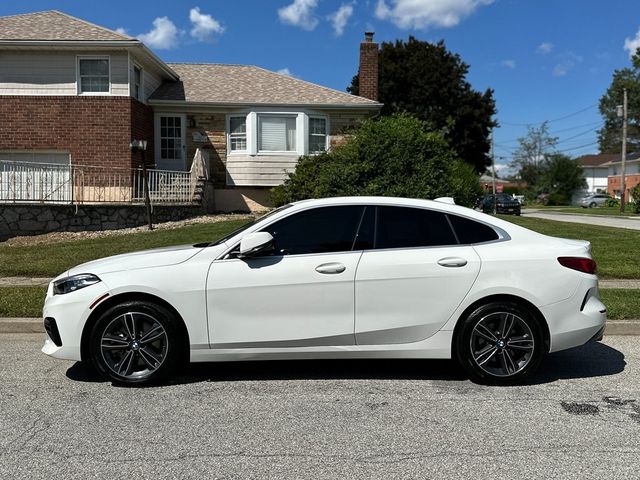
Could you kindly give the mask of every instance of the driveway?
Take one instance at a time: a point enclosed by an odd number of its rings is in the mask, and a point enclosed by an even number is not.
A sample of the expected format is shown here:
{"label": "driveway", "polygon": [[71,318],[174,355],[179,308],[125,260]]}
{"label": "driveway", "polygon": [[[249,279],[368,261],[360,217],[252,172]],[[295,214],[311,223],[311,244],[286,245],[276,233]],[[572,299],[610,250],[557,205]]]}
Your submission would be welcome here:
{"label": "driveway", "polygon": [[640,467],[640,337],[606,337],[604,342],[553,355],[527,387],[493,388],[476,385],[461,377],[450,361],[301,361],[194,365],[172,385],[145,389],[116,388],[99,380],[82,364],[54,360],[39,353],[42,335],[0,335],[0,478],[244,478],[600,478],[636,478]]}
{"label": "driveway", "polygon": [[545,212],[534,209],[523,209],[522,214],[528,217],[550,220],[591,225],[638,230],[640,230],[640,217],[636,218],[631,218],[625,217],[619,218],[615,217],[591,215],[579,215],[559,213]]}

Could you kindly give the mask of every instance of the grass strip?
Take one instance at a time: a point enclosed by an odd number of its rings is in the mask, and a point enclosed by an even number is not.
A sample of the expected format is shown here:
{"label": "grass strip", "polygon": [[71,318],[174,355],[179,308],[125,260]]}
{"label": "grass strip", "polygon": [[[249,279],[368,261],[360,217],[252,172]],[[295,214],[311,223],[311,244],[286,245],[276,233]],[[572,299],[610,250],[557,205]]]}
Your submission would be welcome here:
{"label": "grass strip", "polygon": [[640,239],[640,231],[634,230],[572,223],[534,218],[528,218],[524,215],[520,217],[512,216],[500,216],[505,220],[546,235],[564,238],[586,240],[591,242],[592,248],[592,254],[598,265],[598,275],[602,278],[640,279],[640,257],[639,253]]}
{"label": "grass strip", "polygon": [[0,288],[0,317],[41,317],[42,313],[42,309],[46,293],[46,288],[42,287],[30,287],[4,287]]}
{"label": "grass strip", "polygon": [[600,294],[602,301],[607,308],[607,318],[615,320],[640,319],[640,289],[600,289]]}

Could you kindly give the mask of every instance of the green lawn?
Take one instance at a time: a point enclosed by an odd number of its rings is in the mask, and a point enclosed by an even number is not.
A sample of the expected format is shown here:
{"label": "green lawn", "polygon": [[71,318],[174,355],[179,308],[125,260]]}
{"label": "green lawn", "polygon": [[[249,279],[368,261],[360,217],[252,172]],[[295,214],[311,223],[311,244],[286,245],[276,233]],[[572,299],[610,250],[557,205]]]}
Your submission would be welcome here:
{"label": "green lawn", "polygon": [[640,289],[601,289],[600,293],[602,301],[607,308],[607,317],[614,320],[635,319],[640,319]]}
{"label": "green lawn", "polygon": [[247,218],[214,223],[190,225],[174,230],[160,230],[92,239],[68,241],[47,245],[19,246],[9,246],[0,244],[0,277],[13,276],[55,276],[76,265],[99,258],[134,251],[166,246],[198,243],[216,240],[249,221]]}
{"label": "green lawn", "polygon": [[587,208],[583,208],[579,206],[554,206],[550,207],[540,206],[534,206],[530,207],[540,210],[542,212],[553,212],[569,214],[590,215],[619,216],[638,216],[638,214],[634,214],[634,205],[627,205],[624,214],[621,213],[619,207],[607,207]]}
{"label": "green lawn", "polygon": [[[5,287],[0,289],[0,317],[40,317],[46,289],[42,287]],[[607,308],[607,316],[611,319],[619,320],[640,318],[640,290],[610,289],[601,289],[600,293],[603,302]]]}
{"label": "green lawn", "polygon": [[0,317],[40,317],[42,313],[42,309],[46,292],[46,288],[42,287],[2,287],[0,290]]}
{"label": "green lawn", "polygon": [[635,279],[640,278],[640,231],[625,229],[577,224],[532,218],[527,218],[526,214],[520,217],[512,216],[500,216],[505,220],[544,234],[564,238],[588,240],[592,245],[592,254],[598,265],[598,275],[602,278],[612,278]]}

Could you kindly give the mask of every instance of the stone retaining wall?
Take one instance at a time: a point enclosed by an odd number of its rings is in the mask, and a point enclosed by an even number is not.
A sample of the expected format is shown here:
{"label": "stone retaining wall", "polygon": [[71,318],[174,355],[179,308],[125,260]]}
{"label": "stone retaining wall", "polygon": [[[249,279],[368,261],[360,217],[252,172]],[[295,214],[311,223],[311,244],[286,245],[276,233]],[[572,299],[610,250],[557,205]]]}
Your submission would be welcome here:
{"label": "stone retaining wall", "polygon": [[[86,231],[109,230],[147,225],[145,205],[79,205],[76,211],[76,206],[70,205],[54,205],[2,204],[0,208],[0,242],[16,236],[34,235],[58,231]],[[154,205],[153,210],[153,222],[158,223],[186,219],[201,215],[205,213],[202,206],[196,205]]]}

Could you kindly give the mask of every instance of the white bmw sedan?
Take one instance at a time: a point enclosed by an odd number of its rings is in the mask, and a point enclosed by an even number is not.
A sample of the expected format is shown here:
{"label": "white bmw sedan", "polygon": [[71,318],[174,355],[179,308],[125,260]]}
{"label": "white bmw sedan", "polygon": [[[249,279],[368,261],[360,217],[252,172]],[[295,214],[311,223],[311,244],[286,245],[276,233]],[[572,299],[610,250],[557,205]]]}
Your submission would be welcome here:
{"label": "white bmw sedan", "polygon": [[516,383],[536,371],[546,354],[601,339],[606,319],[605,307],[601,302],[589,243],[545,236],[493,217],[452,204],[447,198],[434,201],[373,197],[353,197],[304,201],[284,206],[213,243],[164,248],[105,258],[75,267],[53,280],[49,286],[43,313],[48,336],[42,351],[56,358],[91,362],[107,378],[118,384],[145,384],[166,379],[186,362],[274,359],[343,358],[454,358],[474,381],[495,384]]}

